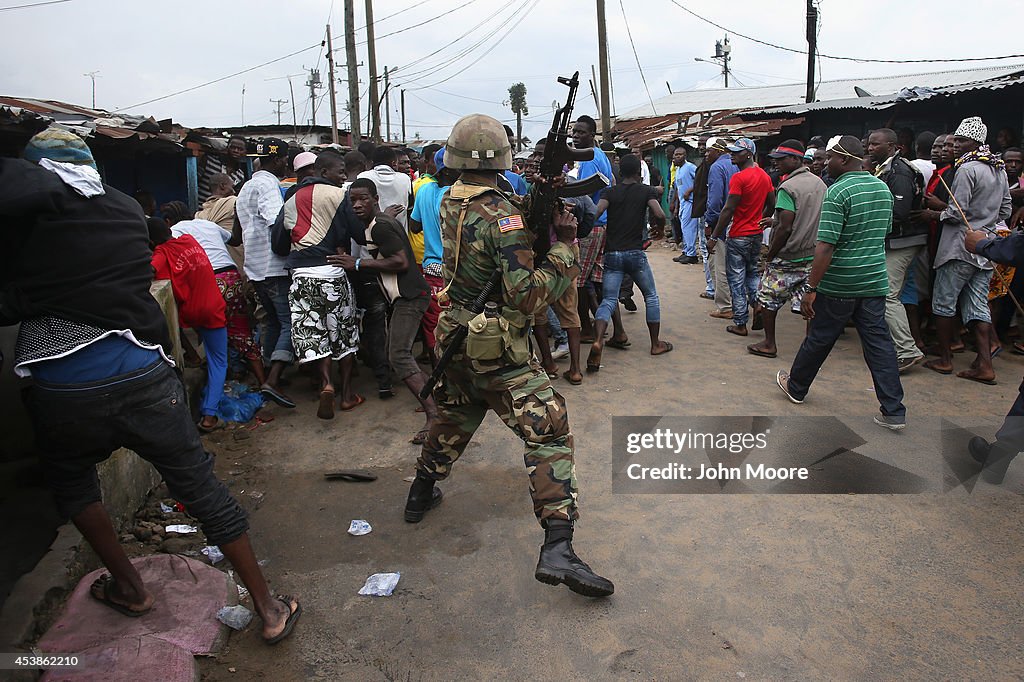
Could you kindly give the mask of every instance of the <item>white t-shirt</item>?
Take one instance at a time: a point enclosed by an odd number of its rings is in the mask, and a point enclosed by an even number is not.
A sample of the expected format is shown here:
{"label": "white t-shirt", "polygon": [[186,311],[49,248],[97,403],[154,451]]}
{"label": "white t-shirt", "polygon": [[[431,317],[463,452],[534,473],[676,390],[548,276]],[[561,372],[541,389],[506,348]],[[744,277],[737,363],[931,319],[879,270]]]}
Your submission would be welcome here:
{"label": "white t-shirt", "polygon": [[403,228],[408,229],[409,199],[412,192],[412,183],[408,175],[399,173],[389,166],[379,165],[372,169],[359,174],[358,178],[367,178],[374,182],[378,193],[379,206],[381,211],[392,205],[402,205],[406,210],[400,213],[396,218]]}
{"label": "white t-shirt", "polygon": [[913,165],[921,172],[925,183],[927,185],[931,178],[935,170],[935,164],[929,160],[923,159],[916,159],[910,162]]}
{"label": "white t-shirt", "polygon": [[232,235],[215,223],[202,219],[192,219],[194,220],[180,221],[171,227],[171,232],[174,237],[178,237],[184,234],[190,235],[198,242],[205,252],[214,270],[236,265],[227,250],[226,243]]}

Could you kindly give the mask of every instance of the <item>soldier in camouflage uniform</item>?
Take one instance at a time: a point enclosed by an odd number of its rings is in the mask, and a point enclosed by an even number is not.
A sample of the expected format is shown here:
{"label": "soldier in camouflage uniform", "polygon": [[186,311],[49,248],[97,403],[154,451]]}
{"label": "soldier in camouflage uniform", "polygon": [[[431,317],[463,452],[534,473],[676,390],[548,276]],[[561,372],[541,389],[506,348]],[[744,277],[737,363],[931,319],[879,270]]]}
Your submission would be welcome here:
{"label": "soldier in camouflage uniform", "polygon": [[543,262],[535,268],[533,248],[534,236],[521,213],[498,188],[497,176],[511,165],[511,149],[501,123],[491,117],[473,114],[458,121],[449,137],[444,154],[445,166],[464,171],[440,204],[444,253],[443,274],[449,307],[442,312],[436,331],[440,354],[455,329],[476,317],[467,308],[497,271],[502,279],[492,298],[501,317],[494,329],[504,330],[499,353],[474,353],[473,324],[464,349],[457,351],[433,394],[440,413],[424,443],[405,511],[405,521],[416,523],[441,501],[442,493],[433,484],[446,478],[490,408],[526,443],[525,459],[536,515],[546,531],[535,578],[549,584],[565,584],[573,591],[598,598],[614,593],[613,583],[595,573],[575,555],[571,543],[574,520],[578,517],[572,434],[563,397],[553,389],[545,371],[538,365],[528,341],[534,313],[561,296],[580,271],[571,247],[577,225],[571,212],[555,210],[554,225],[558,239]]}

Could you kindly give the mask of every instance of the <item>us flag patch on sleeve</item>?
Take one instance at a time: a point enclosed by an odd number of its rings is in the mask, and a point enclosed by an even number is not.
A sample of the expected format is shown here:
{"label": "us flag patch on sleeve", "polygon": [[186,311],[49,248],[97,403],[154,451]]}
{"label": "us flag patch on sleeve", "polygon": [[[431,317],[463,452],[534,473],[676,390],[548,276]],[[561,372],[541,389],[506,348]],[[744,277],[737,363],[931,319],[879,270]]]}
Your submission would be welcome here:
{"label": "us flag patch on sleeve", "polygon": [[502,233],[522,229],[524,228],[521,215],[514,215],[499,219],[498,223],[499,231]]}

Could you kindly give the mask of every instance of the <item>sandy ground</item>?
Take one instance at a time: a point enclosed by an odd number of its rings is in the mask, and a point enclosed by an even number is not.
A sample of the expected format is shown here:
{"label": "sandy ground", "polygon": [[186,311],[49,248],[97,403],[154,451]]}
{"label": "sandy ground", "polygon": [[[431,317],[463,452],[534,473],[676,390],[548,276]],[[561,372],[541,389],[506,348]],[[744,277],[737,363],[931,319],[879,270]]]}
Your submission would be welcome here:
{"label": "sandy ground", "polygon": [[[1006,352],[995,361],[1000,385],[988,387],[918,369],[904,377],[910,427],[903,435],[888,434],[869,423],[878,406],[852,329],[837,345],[803,406],[793,406],[774,386],[775,371],[787,368],[802,338],[803,323],[797,315],[780,314],[780,358],[771,361],[746,354],[747,340],[724,333],[727,322],[708,318],[701,267],[675,265],[670,250],[651,248],[662,304],[664,334],[676,351],[655,359],[647,354],[643,312],[624,316],[634,346],[628,351],[605,350],[605,368],[578,388],[554,382],[567,399],[576,445],[582,516],[574,544],[584,560],[616,582],[616,595],[596,602],[533,580],[542,532],[533,519],[519,441],[490,414],[448,482],[444,504],[418,525],[406,525],[400,517],[418,449],[407,441],[423,421],[410,394],[380,403],[365,367],[356,386],[370,398],[365,405],[328,423],[315,419],[315,396],[300,376],[291,389],[300,404],[238,441],[225,432],[210,438],[220,473],[252,510],[253,540],[277,591],[299,595],[306,610],[291,639],[272,649],[260,643],[257,626],[234,635],[226,652],[200,664],[206,680],[689,679],[1019,679],[1024,677],[1024,607],[1019,596],[1024,535],[1024,463],[1015,462],[1002,488],[972,481],[944,492],[909,495],[625,495],[612,493],[611,417],[629,415],[838,415],[853,430],[873,437],[878,458],[926,476],[935,475],[935,455],[922,446],[944,414],[958,424],[967,418],[989,437],[1015,396],[1024,359]],[[401,583],[389,599],[356,595],[369,573],[400,570]],[[381,478],[369,484],[324,481],[324,471],[350,467],[372,468]],[[351,518],[372,523],[373,533],[359,539],[345,534]],[[958,370],[971,360],[958,355]]]}

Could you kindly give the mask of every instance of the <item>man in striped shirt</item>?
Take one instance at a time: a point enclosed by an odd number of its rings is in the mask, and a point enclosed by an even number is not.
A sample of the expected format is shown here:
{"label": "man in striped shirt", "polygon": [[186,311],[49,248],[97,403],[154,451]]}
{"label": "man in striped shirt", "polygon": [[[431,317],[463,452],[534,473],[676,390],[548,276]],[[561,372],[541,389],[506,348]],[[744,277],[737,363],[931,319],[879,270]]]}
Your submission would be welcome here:
{"label": "man in striped shirt", "polygon": [[886,184],[861,169],[864,150],[860,141],[852,136],[836,136],[827,146],[827,166],[829,175],[838,179],[828,190],[822,206],[816,249],[801,308],[803,316],[810,321],[809,330],[789,373],[779,370],[776,383],[793,403],[802,403],[816,375],[842,332],[846,322],[852,318],[860,337],[866,363],[872,375],[876,394],[881,406],[881,415],[874,417],[875,423],[891,430],[903,430],[906,412],[894,345],[885,320],[885,298],[889,290],[885,254],[885,239],[892,226],[893,197]]}

